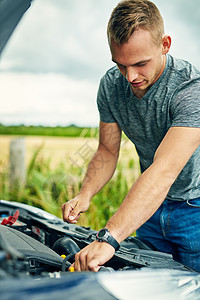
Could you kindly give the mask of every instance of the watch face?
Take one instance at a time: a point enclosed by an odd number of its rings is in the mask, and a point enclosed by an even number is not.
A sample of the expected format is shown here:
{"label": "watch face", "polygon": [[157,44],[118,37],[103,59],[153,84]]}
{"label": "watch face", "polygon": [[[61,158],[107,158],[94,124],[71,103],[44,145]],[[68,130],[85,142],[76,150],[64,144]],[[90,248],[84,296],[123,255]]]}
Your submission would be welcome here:
{"label": "watch face", "polygon": [[100,230],[98,233],[98,237],[100,238],[104,236],[106,231],[103,229],[104,230]]}
{"label": "watch face", "polygon": [[119,244],[112,236],[109,232],[110,231],[106,228],[104,228],[102,229],[98,232],[96,236],[96,240],[99,242],[105,242],[109,244],[114,247],[115,250],[118,250],[119,248]]}

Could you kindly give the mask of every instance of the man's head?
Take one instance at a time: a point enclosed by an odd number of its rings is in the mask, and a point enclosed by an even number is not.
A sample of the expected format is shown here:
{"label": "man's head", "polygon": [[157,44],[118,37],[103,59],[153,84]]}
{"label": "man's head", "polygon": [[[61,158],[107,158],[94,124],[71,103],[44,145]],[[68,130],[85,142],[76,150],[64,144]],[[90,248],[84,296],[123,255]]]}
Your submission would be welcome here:
{"label": "man's head", "polygon": [[116,43],[120,45],[127,42],[133,33],[137,30],[141,28],[146,30],[151,33],[152,37],[156,44],[160,44],[162,42],[162,38],[164,34],[164,28],[163,19],[158,9],[155,4],[150,1],[146,0],[122,0],[116,7],[113,11],[110,18],[107,29],[109,45],[112,38]]}
{"label": "man's head", "polygon": [[164,71],[166,59],[165,54],[169,51],[171,44],[171,40],[170,36],[164,34],[164,29],[163,20],[157,7],[151,2],[147,0],[124,0],[119,3],[112,13],[108,26],[108,38],[113,62],[115,62],[123,76],[130,82],[132,90],[137,97],[141,98],[158,79]]}

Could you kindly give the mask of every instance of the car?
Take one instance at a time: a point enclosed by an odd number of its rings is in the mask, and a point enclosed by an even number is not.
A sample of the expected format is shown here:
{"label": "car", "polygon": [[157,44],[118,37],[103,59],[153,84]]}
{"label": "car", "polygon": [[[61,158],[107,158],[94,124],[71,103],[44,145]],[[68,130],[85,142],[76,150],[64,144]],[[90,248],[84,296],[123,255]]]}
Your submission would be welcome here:
{"label": "car", "polygon": [[1,299],[42,299],[64,299],[72,297],[76,299],[157,299],[181,299],[200,299],[200,274],[189,268],[173,260],[170,254],[155,251],[152,246],[136,237],[131,236],[121,243],[113,258],[100,268],[100,272],[70,272],[70,266],[74,261],[75,254],[81,249],[93,241],[96,237],[96,231],[90,228],[66,223],[61,219],[38,208],[25,204],[12,201],[0,200],[0,291]]}

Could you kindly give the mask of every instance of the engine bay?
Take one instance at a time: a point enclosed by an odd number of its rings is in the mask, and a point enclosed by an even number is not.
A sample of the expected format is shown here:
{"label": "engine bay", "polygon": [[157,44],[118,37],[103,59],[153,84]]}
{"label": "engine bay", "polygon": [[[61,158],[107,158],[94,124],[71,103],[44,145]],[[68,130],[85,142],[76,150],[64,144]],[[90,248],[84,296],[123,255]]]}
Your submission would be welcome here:
{"label": "engine bay", "polygon": [[[81,249],[95,240],[97,232],[88,227],[65,223],[63,220],[38,208],[24,204],[5,200],[0,200],[0,251],[1,255],[0,264],[0,277],[9,276],[18,276],[19,274],[25,276],[41,276],[52,277],[60,276],[70,270],[69,267],[74,261],[75,254]],[[166,253],[155,251],[152,246],[136,237],[130,236],[120,244],[119,250],[115,252],[113,258],[100,268],[100,271],[108,272],[134,270],[138,270],[142,268],[165,269],[172,269],[186,271],[192,271],[191,269],[173,260],[172,256]],[[8,223],[11,219],[11,224]]]}

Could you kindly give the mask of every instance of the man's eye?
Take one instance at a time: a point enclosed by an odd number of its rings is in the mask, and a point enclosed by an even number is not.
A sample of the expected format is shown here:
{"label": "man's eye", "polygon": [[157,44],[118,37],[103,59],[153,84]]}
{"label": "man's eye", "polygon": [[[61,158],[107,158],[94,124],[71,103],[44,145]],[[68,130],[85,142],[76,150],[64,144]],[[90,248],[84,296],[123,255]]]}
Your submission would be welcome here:
{"label": "man's eye", "polygon": [[138,67],[146,65],[146,62],[142,63],[138,63],[137,66],[140,66]]}

